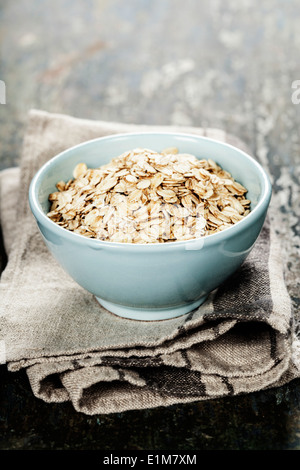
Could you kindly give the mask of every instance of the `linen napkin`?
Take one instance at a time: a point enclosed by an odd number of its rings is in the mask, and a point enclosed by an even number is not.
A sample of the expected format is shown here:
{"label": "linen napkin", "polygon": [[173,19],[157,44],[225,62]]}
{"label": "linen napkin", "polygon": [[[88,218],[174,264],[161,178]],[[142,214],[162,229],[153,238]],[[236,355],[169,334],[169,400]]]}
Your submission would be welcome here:
{"label": "linen napkin", "polygon": [[300,376],[299,342],[295,334],[291,302],[285,285],[280,257],[280,247],[269,219],[265,223],[255,247],[241,268],[226,282],[209,296],[204,304],[189,314],[170,320],[148,322],[123,319],[103,309],[92,295],[76,284],[60,267],[48,251],[42,239],[28,205],[28,188],[33,175],[47,160],[62,150],[86,140],[115,133],[145,130],[164,130],[194,133],[230,143],[245,150],[244,144],[237,138],[217,129],[159,127],[93,121],[33,110],[29,114],[20,167],[6,170],[0,174],[0,214],[6,262],[0,281],[0,363],[7,364],[9,371],[18,371],[25,367],[34,396],[49,402],[71,402],[76,410],[89,415],[113,413],[190,402],[246,393],[282,385]]}

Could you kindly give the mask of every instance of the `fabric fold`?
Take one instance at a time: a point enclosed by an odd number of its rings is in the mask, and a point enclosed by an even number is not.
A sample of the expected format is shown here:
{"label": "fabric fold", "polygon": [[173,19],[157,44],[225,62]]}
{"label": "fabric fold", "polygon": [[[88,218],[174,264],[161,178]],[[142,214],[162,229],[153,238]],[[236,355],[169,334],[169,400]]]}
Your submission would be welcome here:
{"label": "fabric fold", "polygon": [[284,281],[279,245],[274,228],[268,218],[253,250],[239,270],[217,290],[213,292],[202,306],[185,316],[158,322],[146,322],[123,319],[107,311],[98,304],[92,295],[76,284],[61,268],[49,253],[40,235],[28,204],[28,189],[31,180],[38,168],[60,151],[87,140],[115,133],[164,130],[194,133],[227,142],[247,151],[246,147],[240,140],[218,129],[184,128],[133,125],[90,121],[36,110],[32,110],[29,115],[20,167],[6,170],[0,174],[0,216],[3,239],[3,251],[7,260],[0,282],[0,359],[13,372],[25,368],[35,396],[47,402],[71,401],[76,410],[87,414],[110,413],[182,403],[250,392],[280,385],[300,376],[299,343],[294,331],[292,306]]}

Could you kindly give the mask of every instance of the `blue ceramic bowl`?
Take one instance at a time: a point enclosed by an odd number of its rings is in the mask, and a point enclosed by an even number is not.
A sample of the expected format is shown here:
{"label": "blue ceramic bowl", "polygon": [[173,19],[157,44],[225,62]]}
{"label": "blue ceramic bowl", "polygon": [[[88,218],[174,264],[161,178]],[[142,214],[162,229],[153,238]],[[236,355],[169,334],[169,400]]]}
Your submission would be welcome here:
{"label": "blue ceramic bowl", "polygon": [[[271,187],[269,179],[262,167],[250,156],[235,147],[210,139],[193,135],[168,133],[136,133],[115,135],[89,141],[64,151],[50,160],[37,173],[30,184],[29,197],[30,206],[44,240],[50,251],[63,268],[76,282],[94,295],[102,306],[119,316],[140,320],[159,320],[172,318],[189,312],[205,301],[207,295],[227,279],[243,262],[253,247],[263,225],[271,197]],[[124,152],[139,147],[160,151],[168,147],[177,147],[180,152],[190,153],[200,158],[211,158],[232,174],[234,178],[248,189],[247,198],[251,200],[251,211],[249,215],[231,227],[221,232],[199,239],[158,244],[130,244],[102,241],[87,238],[62,228],[50,220],[46,215],[49,210],[48,194],[56,190],[55,185],[60,180],[69,181],[76,163],[84,162],[90,167],[99,167]]]}

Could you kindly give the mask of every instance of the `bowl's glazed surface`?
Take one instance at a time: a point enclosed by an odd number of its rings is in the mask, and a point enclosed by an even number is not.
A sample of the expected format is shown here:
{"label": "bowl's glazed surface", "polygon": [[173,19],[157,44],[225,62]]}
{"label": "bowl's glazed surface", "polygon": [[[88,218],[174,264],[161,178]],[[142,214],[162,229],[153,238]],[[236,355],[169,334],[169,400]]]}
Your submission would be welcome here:
{"label": "bowl's glazed surface", "polygon": [[[63,152],[52,159],[40,169],[32,180],[29,192],[30,206],[46,244],[52,254],[66,271],[76,282],[94,295],[101,304],[110,311],[123,317],[141,320],[159,320],[166,319],[187,313],[199,306],[206,298],[208,294],[234,273],[251,251],[263,225],[271,197],[271,187],[268,176],[261,166],[251,157],[235,147],[213,140],[193,135],[166,133],[138,133],[108,136],[84,143]],[[70,179],[77,163],[85,162],[91,168],[99,167],[124,152],[139,147],[160,151],[168,147],[177,147],[179,152],[192,154],[199,158],[210,158],[232,174],[235,179],[248,189],[247,198],[251,200],[251,212],[242,220],[224,231],[198,239],[158,244],[134,244],[109,242],[92,239],[70,232],[51,221],[46,215],[49,209],[48,195],[55,190],[55,185],[58,181]]]}

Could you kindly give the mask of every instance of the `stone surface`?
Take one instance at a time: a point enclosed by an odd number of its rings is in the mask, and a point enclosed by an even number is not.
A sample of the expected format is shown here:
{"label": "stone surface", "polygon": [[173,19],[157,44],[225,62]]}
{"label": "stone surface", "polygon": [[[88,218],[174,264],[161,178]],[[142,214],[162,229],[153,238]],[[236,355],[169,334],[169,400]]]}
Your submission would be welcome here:
{"label": "stone surface", "polygon": [[[226,1],[133,0],[129,2],[118,0],[88,0],[83,2],[66,0],[21,0],[14,2],[3,0],[0,6],[0,78],[6,85],[6,104],[0,104],[0,169],[18,165],[27,112],[32,107],[86,118],[148,124],[168,124],[219,127],[243,139],[267,170],[273,184],[272,217],[278,221],[277,230],[281,241],[286,281],[295,309],[296,319],[299,323],[300,294],[299,289],[300,143],[299,139],[300,105],[295,81],[300,79],[299,55],[300,37],[298,33],[300,6],[296,0],[252,0]],[[0,369],[0,449],[102,449],[237,450],[300,449],[300,382],[295,381],[279,389],[234,398],[117,415],[88,417],[75,413],[69,405],[50,405],[34,399],[25,374],[9,374],[3,365]]]}

